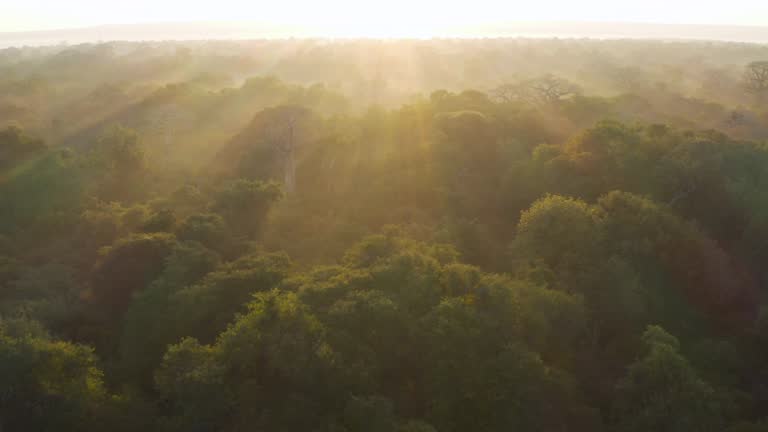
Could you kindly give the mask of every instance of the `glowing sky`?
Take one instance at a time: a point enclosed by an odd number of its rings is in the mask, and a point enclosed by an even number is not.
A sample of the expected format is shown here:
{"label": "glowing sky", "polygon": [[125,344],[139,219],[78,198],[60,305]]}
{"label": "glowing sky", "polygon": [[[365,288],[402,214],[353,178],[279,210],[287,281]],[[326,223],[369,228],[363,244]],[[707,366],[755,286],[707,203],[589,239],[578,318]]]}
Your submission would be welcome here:
{"label": "glowing sky", "polygon": [[299,25],[312,25],[335,29],[341,34],[406,34],[427,33],[446,26],[504,21],[626,21],[683,24],[725,24],[768,25],[768,0],[731,0],[726,2],[702,0],[531,0],[521,2],[508,0],[483,0],[461,1],[439,0],[228,0],[207,1],[190,0],[0,0],[0,31],[17,31],[67,28],[114,24],[181,21],[257,21]]}

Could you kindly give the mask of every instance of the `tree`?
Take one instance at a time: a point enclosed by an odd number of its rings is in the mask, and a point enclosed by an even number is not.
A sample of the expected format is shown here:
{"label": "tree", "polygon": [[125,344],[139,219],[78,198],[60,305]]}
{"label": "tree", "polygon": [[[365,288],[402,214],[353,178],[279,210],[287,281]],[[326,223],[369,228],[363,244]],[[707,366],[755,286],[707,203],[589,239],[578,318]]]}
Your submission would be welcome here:
{"label": "tree", "polygon": [[9,126],[0,130],[0,169],[10,167],[22,160],[35,155],[40,154],[45,151],[46,147],[45,143],[40,139],[27,135],[19,126]]}
{"label": "tree", "polygon": [[103,257],[97,265],[92,275],[92,294],[93,300],[99,307],[101,312],[112,319],[122,316],[131,301],[134,294],[144,289],[156,278],[160,275],[165,265],[165,260],[171,253],[176,243],[175,236],[164,233],[153,234],[135,234],[119,240],[112,246],[104,251]]}
{"label": "tree", "polygon": [[156,232],[171,232],[175,226],[177,221],[175,213],[172,209],[163,209],[148,217],[141,227],[141,231],[149,233]]}
{"label": "tree", "polygon": [[203,426],[215,430],[237,430],[248,429],[257,425],[267,430],[307,430],[328,424],[334,414],[330,407],[343,406],[344,400],[337,387],[340,383],[335,364],[335,353],[325,340],[326,329],[294,293],[279,293],[275,291],[258,294],[247,312],[221,334],[214,345],[201,345],[197,340],[189,338],[169,347],[156,376],[157,388],[165,398],[179,430]]}
{"label": "tree", "polygon": [[747,65],[744,74],[744,83],[748,92],[754,94],[758,103],[762,103],[768,93],[768,61],[756,61]]}
{"label": "tree", "polygon": [[344,423],[349,431],[394,432],[396,422],[396,418],[393,412],[393,405],[391,401],[381,396],[361,397],[352,396],[349,400],[344,410]]}
{"label": "tree", "polygon": [[228,170],[234,169],[242,177],[252,179],[282,181],[285,194],[292,194],[296,187],[297,150],[311,138],[313,111],[299,105],[281,105],[260,111],[253,119],[246,129],[236,136],[217,156],[217,163],[221,165],[229,165]]}
{"label": "tree", "polygon": [[189,122],[189,115],[176,103],[172,101],[164,105],[159,106],[148,113],[151,122],[149,126],[152,131],[163,136],[162,152],[165,156],[165,163],[169,163],[169,158],[172,153],[176,131],[181,128],[183,124]]}
{"label": "tree", "polygon": [[558,275],[558,282],[554,288],[570,290],[574,287],[560,285],[574,283],[573,276],[586,270],[599,256],[602,239],[601,222],[594,209],[581,200],[552,195],[538,200],[527,210],[521,214],[517,229],[517,235],[513,243],[513,251],[518,259],[531,262],[533,265],[544,264]]}
{"label": "tree", "polygon": [[[603,221],[607,238],[606,248],[610,248],[630,262],[642,263],[646,274],[641,276],[655,279],[656,283],[645,285],[653,290],[647,294],[647,300],[653,302],[656,308],[654,316],[667,326],[674,322],[681,324],[690,319],[683,316],[695,311],[726,327],[734,329],[749,325],[757,315],[757,289],[754,282],[713,239],[708,236],[696,225],[673,213],[669,208],[643,197],[623,192],[614,191],[601,197],[598,201],[598,213]],[[666,284],[660,284],[659,274],[666,280]]]}
{"label": "tree", "polygon": [[579,398],[568,377],[562,372],[546,364],[539,354],[494,325],[500,316],[483,313],[483,310],[460,298],[444,300],[419,322],[423,327],[424,363],[430,365],[426,370],[423,385],[428,391],[428,420],[440,430],[450,431],[479,430],[487,431],[508,430],[547,431],[577,424],[581,421],[578,414]]}
{"label": "tree", "polygon": [[259,234],[268,212],[271,207],[282,195],[280,186],[273,182],[250,181],[241,179],[230,184],[218,193],[213,204],[213,209],[224,217],[232,230],[248,238],[253,238]]}
{"label": "tree", "polygon": [[198,283],[180,289],[169,297],[169,308],[166,312],[170,318],[169,329],[173,336],[166,342],[171,342],[181,336],[192,336],[206,343],[212,342],[236,317],[237,313],[246,312],[248,304],[254,294],[274,290],[287,275],[291,265],[289,257],[283,253],[247,255],[221,266],[209,274]]}
{"label": "tree", "polygon": [[[495,222],[491,216],[498,214],[499,196],[498,191],[503,174],[507,167],[496,123],[492,117],[477,111],[464,110],[440,113],[435,115],[434,122],[438,140],[432,148],[432,154],[438,173],[439,186],[443,192],[443,198],[449,209],[458,216],[471,220],[476,218],[480,229],[488,223]],[[471,259],[485,252],[490,255],[494,251],[488,251],[488,244],[483,244],[473,250]]]}
{"label": "tree", "polygon": [[97,141],[97,145],[101,151],[105,152],[106,162],[109,167],[117,171],[118,175],[123,176],[130,176],[144,169],[145,165],[145,156],[144,151],[140,145],[138,134],[134,130],[117,125],[107,129]]}
{"label": "tree", "polygon": [[130,378],[131,383],[148,390],[152,390],[152,372],[159,364],[168,344],[178,341],[181,336],[192,335],[187,332],[178,332],[180,327],[175,316],[169,312],[173,295],[183,289],[200,282],[208,274],[216,269],[220,263],[219,255],[196,242],[183,242],[176,246],[173,251],[167,258],[162,272],[146,289],[135,295],[123,319],[119,350],[121,361],[121,371],[124,377]]}
{"label": "tree", "polygon": [[91,348],[51,339],[41,327],[33,322],[0,320],[0,381],[2,385],[0,392],[0,429],[10,431],[91,431],[93,413],[107,396],[102,379],[102,372],[96,367],[96,359]]}
{"label": "tree", "polygon": [[504,103],[521,102],[525,102],[548,106],[555,104],[565,99],[581,93],[580,87],[567,80],[551,74],[547,74],[542,76],[528,80],[515,84],[505,84],[498,87],[491,92],[496,99]]}
{"label": "tree", "polygon": [[98,159],[104,172],[104,180],[98,192],[100,197],[107,201],[134,201],[146,193],[143,187],[143,182],[147,180],[144,175],[146,171],[146,156],[138,135],[134,130],[117,125],[105,130],[96,142]]}
{"label": "tree", "polygon": [[768,420],[761,420],[763,421],[752,422],[742,421],[735,424],[726,429],[726,432],[768,432]]}
{"label": "tree", "polygon": [[13,316],[20,314],[38,321],[55,329],[60,335],[65,329],[62,324],[76,312],[79,304],[80,288],[75,281],[73,269],[65,265],[51,262],[43,265],[20,268],[14,280],[10,281],[3,288],[2,275],[0,278],[0,301],[0,315]]}
{"label": "tree", "polygon": [[231,235],[227,228],[225,221],[220,215],[213,213],[200,213],[193,214],[184,220],[176,230],[176,235],[180,240],[198,242],[211,249],[222,253],[229,250],[232,242]]}
{"label": "tree", "polygon": [[285,190],[287,194],[291,194],[295,191],[296,185],[296,151],[299,144],[300,134],[299,128],[303,127],[302,122],[306,122],[312,113],[308,109],[298,106],[284,106],[279,114],[280,120],[275,124],[275,128],[272,132],[275,145],[284,158],[284,180]]}
{"label": "tree", "polygon": [[642,339],[646,349],[645,355],[630,366],[626,377],[617,385],[616,398],[613,408],[613,418],[616,423],[617,430],[625,432],[637,432],[653,430],[662,432],[707,431],[721,431],[723,426],[722,407],[712,386],[700,378],[697,373],[680,353],[680,345],[678,340],[658,326],[649,326],[643,335]]}

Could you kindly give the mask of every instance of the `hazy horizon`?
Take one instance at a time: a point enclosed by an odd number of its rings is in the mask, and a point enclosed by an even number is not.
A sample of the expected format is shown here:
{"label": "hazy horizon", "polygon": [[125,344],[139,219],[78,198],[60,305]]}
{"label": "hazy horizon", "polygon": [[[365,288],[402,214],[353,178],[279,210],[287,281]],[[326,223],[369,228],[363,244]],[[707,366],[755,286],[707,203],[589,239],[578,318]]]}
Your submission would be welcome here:
{"label": "hazy horizon", "polygon": [[330,0],[321,3],[302,0],[287,0],[267,5],[250,3],[243,0],[221,0],[213,4],[193,4],[172,0],[139,0],[118,4],[86,0],[74,0],[66,3],[47,0],[29,0],[0,6],[0,47],[107,41],[247,39],[276,38],[441,38],[528,37],[663,39],[686,39],[768,43],[768,3],[754,0],[734,0],[725,7],[686,0],[672,2],[657,0],[630,3],[602,0],[567,1],[563,0],[545,0],[523,4],[493,0],[477,0],[472,3],[394,0],[385,3],[372,1]]}
{"label": "hazy horizon", "polygon": [[0,7],[0,32],[38,31],[72,29],[108,25],[131,24],[152,24],[172,22],[248,21],[300,27],[322,28],[335,34],[381,37],[406,37],[435,35],[450,27],[484,25],[495,22],[521,22],[554,21],[607,23],[624,22],[681,25],[766,25],[768,21],[768,3],[751,0],[734,0],[724,9],[721,4],[704,4],[690,0],[671,2],[656,0],[629,3],[601,0],[570,2],[563,0],[546,0],[522,4],[489,0],[476,0],[470,4],[430,1],[415,2],[393,0],[386,3],[369,1],[330,0],[321,3],[302,0],[287,0],[266,6],[238,0],[222,0],[212,4],[192,4],[175,0],[156,1],[140,0],[122,4],[100,2],[93,0],[75,0],[65,3],[46,0],[29,0]]}
{"label": "hazy horizon", "polygon": [[0,31],[0,48],[19,46],[35,46],[105,42],[110,41],[209,40],[229,40],[307,38],[357,39],[362,38],[422,39],[439,38],[562,38],[690,40],[754,43],[768,44],[768,26],[740,25],[682,24],[618,21],[491,21],[483,23],[469,23],[434,27],[431,32],[422,34],[392,32],[391,36],[384,32],[363,32],[345,31],[320,23],[302,25],[278,22],[240,20],[236,21],[175,21],[95,25],[82,27],[8,32]]}

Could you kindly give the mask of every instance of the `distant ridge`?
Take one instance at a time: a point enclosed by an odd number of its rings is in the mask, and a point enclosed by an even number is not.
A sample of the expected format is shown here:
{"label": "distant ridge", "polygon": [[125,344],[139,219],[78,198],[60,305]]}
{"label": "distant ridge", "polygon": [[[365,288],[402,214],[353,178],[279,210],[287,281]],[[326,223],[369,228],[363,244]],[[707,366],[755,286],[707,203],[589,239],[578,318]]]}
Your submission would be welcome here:
{"label": "distant ridge", "polygon": [[[189,40],[254,39],[271,38],[315,38],[333,34],[333,29],[324,28],[320,25],[312,27],[283,24],[248,22],[172,22],[163,23],[125,24],[69,29],[17,32],[0,32],[0,47],[53,45],[62,43],[73,44],[104,41]],[[579,38],[614,39],[637,39],[704,40],[768,44],[768,26],[707,25],[687,24],[661,24],[630,22],[498,22],[478,25],[445,27],[433,36],[446,38],[465,37],[475,38],[488,37]],[[346,35],[346,37],[358,37],[358,35]]]}

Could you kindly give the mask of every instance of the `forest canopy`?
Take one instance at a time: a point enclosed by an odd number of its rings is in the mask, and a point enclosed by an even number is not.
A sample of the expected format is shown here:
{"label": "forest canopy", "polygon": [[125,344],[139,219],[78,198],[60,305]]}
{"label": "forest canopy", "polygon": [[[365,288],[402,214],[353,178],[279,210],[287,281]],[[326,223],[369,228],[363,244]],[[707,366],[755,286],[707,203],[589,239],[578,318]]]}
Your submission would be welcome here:
{"label": "forest canopy", "polygon": [[283,40],[107,43],[0,49],[0,431],[266,431],[389,432],[604,431],[609,432],[768,431],[768,271],[768,46],[711,42],[549,39],[427,40]]}

